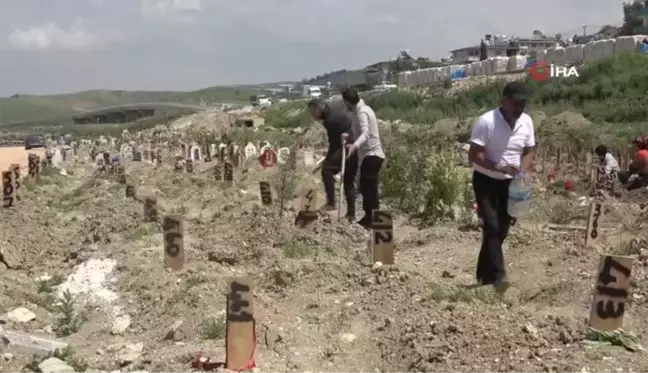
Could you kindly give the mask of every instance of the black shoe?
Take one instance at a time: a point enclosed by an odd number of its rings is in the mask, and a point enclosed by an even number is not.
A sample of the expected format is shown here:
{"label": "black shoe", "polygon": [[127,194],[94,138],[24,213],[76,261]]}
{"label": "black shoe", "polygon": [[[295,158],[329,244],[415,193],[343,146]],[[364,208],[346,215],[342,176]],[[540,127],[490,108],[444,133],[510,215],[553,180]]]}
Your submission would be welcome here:
{"label": "black shoe", "polygon": [[501,294],[505,293],[510,286],[510,284],[507,279],[506,276],[503,277],[495,281],[493,285],[497,293]]}
{"label": "black shoe", "polygon": [[358,221],[357,224],[361,225],[363,228],[367,229],[371,229],[371,224],[368,217],[366,215]]}

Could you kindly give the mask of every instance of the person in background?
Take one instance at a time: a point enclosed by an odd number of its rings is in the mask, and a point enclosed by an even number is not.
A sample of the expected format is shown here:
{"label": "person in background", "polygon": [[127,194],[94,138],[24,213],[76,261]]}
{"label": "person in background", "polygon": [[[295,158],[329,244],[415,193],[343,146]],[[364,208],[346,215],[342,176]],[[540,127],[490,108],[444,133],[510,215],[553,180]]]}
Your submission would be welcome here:
{"label": "person in background", "polygon": [[600,145],[595,148],[595,154],[599,159],[600,165],[604,166],[605,173],[608,174],[617,173],[621,171],[619,165],[617,161],[605,145]]}
{"label": "person in background", "polygon": [[632,161],[628,168],[628,171],[622,171],[618,173],[618,177],[621,183],[624,184],[627,190],[633,190],[648,186],[648,139],[640,137],[638,137],[631,143],[633,156],[632,157]]}
{"label": "person in background", "polygon": [[355,142],[347,142],[348,146],[348,158],[357,155],[360,165],[360,175],[359,179],[360,189],[363,199],[363,208],[365,215],[357,223],[367,229],[372,228],[372,212],[380,207],[378,186],[379,182],[379,175],[385,156],[380,138],[377,118],[373,110],[361,100],[357,91],[352,88],[347,88],[342,91],[342,97],[345,104],[352,114],[352,131],[355,138]]}
{"label": "person in background", "polygon": [[[313,99],[308,104],[308,108],[313,119],[321,121],[327,133],[329,146],[321,171],[322,180],[324,185],[326,196],[326,204],[323,209],[331,211],[336,210],[335,185],[335,180],[334,176],[341,171],[342,159],[342,140],[343,134],[347,135],[348,142],[352,140],[351,120],[351,116],[346,113],[343,108],[337,109],[331,108],[325,101],[318,99]],[[356,155],[347,158],[345,162],[345,172],[343,176],[343,185],[347,206],[346,216],[349,221],[355,221],[355,181],[358,165],[358,159]]]}
{"label": "person in background", "polygon": [[529,98],[525,85],[516,81],[505,85],[500,107],[486,113],[479,117],[473,127],[470,140],[469,159],[473,168],[472,184],[480,214],[483,221],[482,242],[477,265],[477,281],[484,285],[493,285],[498,292],[503,293],[509,286],[504,261],[502,246],[513,220],[508,213],[508,202],[509,186],[513,178],[519,174],[531,171],[535,142],[534,125],[530,116],[523,112]]}

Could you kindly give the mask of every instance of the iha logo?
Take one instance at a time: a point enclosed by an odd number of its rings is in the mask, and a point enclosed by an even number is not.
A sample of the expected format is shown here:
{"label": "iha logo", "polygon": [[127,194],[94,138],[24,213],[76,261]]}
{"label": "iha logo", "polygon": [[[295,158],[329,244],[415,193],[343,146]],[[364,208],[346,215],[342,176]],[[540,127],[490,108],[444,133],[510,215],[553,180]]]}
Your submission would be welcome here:
{"label": "iha logo", "polygon": [[531,65],[529,72],[531,79],[538,81],[542,81],[558,77],[564,78],[571,77],[579,77],[578,72],[574,66],[570,67],[562,66],[557,66],[552,64],[548,64],[544,62],[537,62]]}

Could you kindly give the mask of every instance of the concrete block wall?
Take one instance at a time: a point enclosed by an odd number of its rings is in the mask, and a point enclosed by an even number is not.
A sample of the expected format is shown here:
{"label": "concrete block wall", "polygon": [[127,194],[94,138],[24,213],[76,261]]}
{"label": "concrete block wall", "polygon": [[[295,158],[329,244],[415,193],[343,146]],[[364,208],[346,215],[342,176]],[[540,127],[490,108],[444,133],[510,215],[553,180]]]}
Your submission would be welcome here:
{"label": "concrete block wall", "polygon": [[[467,65],[456,65],[402,72],[398,74],[398,87],[413,87],[429,85],[439,83],[456,76],[458,70],[463,70],[466,77],[500,74],[508,72],[517,72],[527,67],[527,56],[514,56],[512,57],[491,57],[484,61],[474,62]],[[559,65],[573,65],[601,59],[615,54],[639,52],[641,43],[648,35],[635,35],[633,36],[625,36],[614,39],[608,39],[589,42],[583,45],[576,45],[565,48],[561,47],[550,48],[537,53],[535,61]]]}

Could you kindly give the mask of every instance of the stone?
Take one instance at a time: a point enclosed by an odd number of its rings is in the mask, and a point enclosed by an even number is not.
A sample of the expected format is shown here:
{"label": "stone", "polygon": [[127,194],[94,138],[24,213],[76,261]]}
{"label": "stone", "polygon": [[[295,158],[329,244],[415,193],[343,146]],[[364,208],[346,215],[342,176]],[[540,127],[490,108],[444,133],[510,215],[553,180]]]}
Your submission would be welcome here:
{"label": "stone", "polygon": [[23,307],[19,307],[8,313],[7,314],[7,318],[11,321],[17,323],[25,323],[33,320],[37,317],[33,312],[28,309]]}
{"label": "stone", "polygon": [[58,358],[50,357],[39,364],[38,367],[42,373],[60,373],[75,372],[74,368],[71,367],[67,364]]}
{"label": "stone", "polygon": [[345,343],[350,343],[354,342],[357,338],[357,335],[350,333],[344,333],[340,335],[340,340]]}
{"label": "stone", "polygon": [[111,334],[114,335],[121,335],[127,330],[131,323],[131,319],[129,315],[125,315],[117,318],[113,323],[111,330]]}
{"label": "stone", "polygon": [[39,356],[45,356],[53,352],[58,349],[61,350],[67,347],[68,344],[60,341],[42,338],[30,334],[7,330],[0,330],[0,339],[10,347],[20,350],[30,354],[35,354]]}

